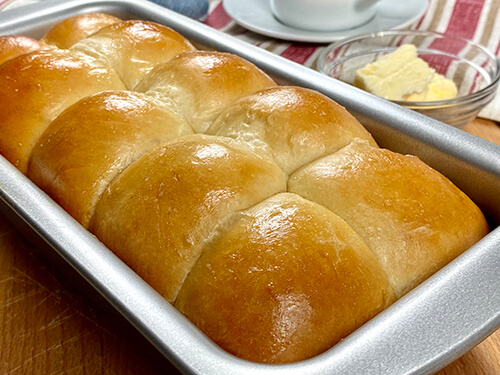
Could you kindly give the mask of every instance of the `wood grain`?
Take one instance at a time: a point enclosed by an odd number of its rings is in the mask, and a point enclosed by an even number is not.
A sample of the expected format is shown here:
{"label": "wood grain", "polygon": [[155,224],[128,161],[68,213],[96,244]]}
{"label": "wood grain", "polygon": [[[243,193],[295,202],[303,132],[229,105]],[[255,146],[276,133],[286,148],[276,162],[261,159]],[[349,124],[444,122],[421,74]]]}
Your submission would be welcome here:
{"label": "wood grain", "polygon": [[496,122],[484,119],[478,118],[476,120],[470,123],[462,129],[472,134],[490,141],[499,145],[500,145],[500,125]]}
{"label": "wood grain", "polygon": [[[114,316],[91,304],[86,296],[72,287],[71,283],[58,276],[56,271],[31,245],[0,215],[0,374],[18,375],[39,374],[146,374],[153,375],[174,372],[172,366],[126,324],[117,322]],[[500,330],[491,336],[459,359],[440,371],[438,375],[500,375]],[[463,128],[468,132],[500,144],[500,127],[491,121],[477,120]]]}
{"label": "wood grain", "polygon": [[154,374],[164,373],[172,367],[149,347],[132,335],[130,327],[113,325],[108,316],[88,305],[86,297],[61,278],[56,278],[50,264],[7,223],[4,217],[0,216],[0,374],[24,375],[29,374]]}

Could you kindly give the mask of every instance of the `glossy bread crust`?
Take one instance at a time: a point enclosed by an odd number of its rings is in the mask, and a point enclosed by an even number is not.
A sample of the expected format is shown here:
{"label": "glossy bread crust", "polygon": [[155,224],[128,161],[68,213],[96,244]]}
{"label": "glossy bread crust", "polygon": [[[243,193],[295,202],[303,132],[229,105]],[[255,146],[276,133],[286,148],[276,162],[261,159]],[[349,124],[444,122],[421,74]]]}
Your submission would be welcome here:
{"label": "glossy bread crust", "polygon": [[347,221],[362,237],[374,253],[387,274],[398,298],[409,291],[471,246],[489,232],[488,224],[478,207],[462,192],[445,177],[414,156],[403,155],[384,149],[373,148],[364,143],[353,142],[342,150],[308,165],[291,176],[288,183],[289,190],[321,204]]}
{"label": "glossy bread crust", "polygon": [[85,98],[72,105],[54,120],[39,139],[32,151],[27,176],[46,192],[59,204],[84,226],[87,227],[98,199],[109,183],[130,164],[153,148],[172,139],[194,133],[183,119],[173,113],[160,102],[151,97],[128,91],[105,91]]}
{"label": "glossy bread crust", "polygon": [[155,148],[125,170],[107,189],[97,205],[95,213],[90,224],[90,230],[169,301],[173,302],[184,280],[201,253],[203,245],[219,221],[229,214],[249,207],[274,194],[286,190],[286,179],[280,168],[270,160],[262,158],[231,140],[201,135],[183,137]]}
{"label": "glossy bread crust", "polygon": [[104,27],[121,21],[120,19],[110,15],[102,13],[88,13],[68,18],[56,24],[47,31],[41,40],[46,43],[66,50],[81,40],[90,36]]}
{"label": "glossy bread crust", "polygon": [[18,35],[8,35],[4,36],[0,36],[0,65],[7,61],[20,55],[35,51],[42,50],[52,49],[53,47],[43,42],[29,37]]}
{"label": "glossy bread crust", "polygon": [[251,146],[259,153],[265,153],[273,157],[286,173],[290,174],[296,169],[322,156],[330,154],[345,146],[355,139],[362,139],[377,147],[376,142],[364,127],[344,108],[319,92],[295,86],[285,87],[281,86],[267,89],[246,97],[227,107],[220,117],[213,123],[206,133],[232,138]]}
{"label": "glossy bread crust", "polygon": [[186,38],[165,26],[143,21],[115,21],[92,14],[61,22],[44,39],[59,40],[70,49],[39,50],[46,44],[19,38],[4,39],[6,62],[0,65],[0,153],[31,179],[221,347],[242,358],[265,363],[285,363],[305,360],[325,351],[479,240],[489,229],[480,209],[446,178],[417,159],[379,148],[374,139],[346,109],[320,93],[299,87],[279,86],[262,70],[238,56],[226,53],[196,50]]}
{"label": "glossy bread crust", "polygon": [[277,84],[268,75],[249,62],[233,54],[218,52],[196,51],[180,54],[166,63],[157,65],[148,76],[136,87],[137,91],[156,96],[167,103],[176,112],[183,116],[197,133],[205,133],[207,129],[222,111],[229,105],[241,98]]}
{"label": "glossy bread crust", "polygon": [[274,196],[231,218],[219,228],[218,234],[206,247],[200,259],[189,275],[174,305],[223,348],[242,358],[258,362],[281,363],[292,362],[299,358],[308,358],[322,353],[393,302],[395,297],[387,278],[371,251],[351,227],[326,208],[288,192]]}
{"label": "glossy bread crust", "polygon": [[167,61],[182,52],[195,50],[194,46],[184,37],[168,27],[151,22],[132,20],[112,24],[101,29],[89,37],[83,39],[71,47],[70,51],[78,51],[101,60],[114,69],[123,81],[128,89],[133,89],[153,67],[160,63]]}
{"label": "glossy bread crust", "polygon": [[0,153],[5,157],[22,172],[26,173],[29,156],[34,145],[53,119],[69,106],[79,100],[96,92],[113,89],[124,89],[122,82],[115,72],[97,60],[86,55],[71,53],[65,50],[52,50],[48,51],[37,51],[21,55],[8,61],[0,66],[0,130]]}

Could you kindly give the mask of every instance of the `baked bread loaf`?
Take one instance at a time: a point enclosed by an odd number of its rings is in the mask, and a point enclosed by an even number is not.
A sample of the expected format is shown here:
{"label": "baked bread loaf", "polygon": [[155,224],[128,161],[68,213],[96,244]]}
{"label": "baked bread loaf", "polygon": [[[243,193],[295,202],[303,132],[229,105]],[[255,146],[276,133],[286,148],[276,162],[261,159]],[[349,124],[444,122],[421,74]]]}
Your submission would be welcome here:
{"label": "baked bread loaf", "polygon": [[285,363],[303,360],[322,353],[479,240],[489,229],[480,209],[448,179],[413,156],[406,156],[380,148],[359,122],[337,103],[314,91],[292,86],[280,87],[256,66],[232,54],[195,50],[191,43],[173,30],[150,22],[106,19],[100,24],[101,15],[87,15],[54,26],[39,45],[48,51],[40,51],[36,41],[26,50],[11,54],[0,67],[0,153],[38,185],[222,348],[246,360],[269,363]]}

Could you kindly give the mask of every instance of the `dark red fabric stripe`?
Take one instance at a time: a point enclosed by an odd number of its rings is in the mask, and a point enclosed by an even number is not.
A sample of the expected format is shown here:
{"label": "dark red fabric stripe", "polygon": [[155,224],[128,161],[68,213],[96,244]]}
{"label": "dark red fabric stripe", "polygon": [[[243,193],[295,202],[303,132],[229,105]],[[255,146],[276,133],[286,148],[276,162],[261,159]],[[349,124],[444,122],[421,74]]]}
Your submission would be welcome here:
{"label": "dark red fabric stripe", "polygon": [[450,21],[446,30],[446,33],[457,35],[469,39],[473,38],[478,25],[481,13],[484,6],[485,0],[457,0],[452,13]]}
{"label": "dark red fabric stripe", "polygon": [[208,16],[204,23],[214,28],[219,30],[224,27],[228,25],[233,19],[224,11],[222,0]]}
{"label": "dark red fabric stripe", "polygon": [[281,56],[300,64],[304,64],[311,55],[319,48],[315,45],[298,44],[296,45],[292,45],[285,49],[280,55]]}
{"label": "dark red fabric stripe", "polygon": [[425,18],[425,16],[422,16],[419,21],[414,28],[418,30],[418,28],[419,30],[421,26],[423,22],[423,21]]}
{"label": "dark red fabric stripe", "polygon": [[[481,13],[484,6],[485,0],[457,0],[454,6],[449,23],[446,29],[445,34],[455,35],[467,39],[472,39],[478,26]],[[449,40],[437,39],[429,46],[432,48],[445,51],[451,54],[458,54],[466,45],[465,41],[457,40],[451,43]],[[447,71],[453,59],[443,57],[427,56],[422,59],[424,59],[440,73],[443,74]]]}
{"label": "dark red fabric stripe", "polygon": [[[454,6],[449,23],[444,34],[450,34],[468,39],[472,39],[477,28],[482,9],[483,9],[485,0],[457,0]],[[458,53],[464,47],[464,43],[460,42],[454,43],[445,42],[442,40],[437,40],[430,46],[434,47],[438,47],[450,53]]]}

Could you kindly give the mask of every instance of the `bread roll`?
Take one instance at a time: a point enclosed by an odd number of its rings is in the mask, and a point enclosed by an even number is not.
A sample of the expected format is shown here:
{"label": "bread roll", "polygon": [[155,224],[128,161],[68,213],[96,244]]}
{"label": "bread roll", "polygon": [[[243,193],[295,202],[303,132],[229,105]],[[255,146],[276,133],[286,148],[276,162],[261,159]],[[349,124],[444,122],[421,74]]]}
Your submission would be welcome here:
{"label": "bread roll", "polygon": [[84,35],[98,23],[94,15],[72,19],[57,26],[44,38],[70,44],[81,39],[68,49],[16,53],[0,66],[0,153],[25,173],[221,347],[242,358],[265,363],[282,363],[304,360],[323,352],[479,240],[489,230],[485,219],[475,204],[440,174],[415,158],[380,149],[369,133],[345,109],[318,92],[296,87],[277,87],[272,79],[251,63],[228,53],[195,51],[191,43],[177,32],[152,22],[124,21],[106,26],[89,36]]}
{"label": "bread roll", "polygon": [[39,50],[43,50],[52,49],[53,47],[42,42],[29,37],[17,35],[9,35],[5,36],[0,36],[0,65],[9,60],[20,55]]}
{"label": "bread roll", "polygon": [[184,120],[170,111],[158,101],[142,94],[124,91],[107,91],[87,97],[72,105],[54,120],[43,134],[33,149],[28,170],[28,176],[86,228],[98,198],[112,179],[131,163],[156,146],[175,138],[192,133],[191,129]]}
{"label": "bread roll", "polygon": [[128,89],[132,89],[155,65],[168,60],[182,52],[196,49],[186,38],[169,28],[152,22],[131,20],[115,23],[101,29],[97,32],[73,45],[69,50],[82,52],[105,62],[116,71],[123,81]]}
{"label": "bread roll", "polygon": [[283,193],[266,200],[228,220],[219,230],[219,234],[210,242],[186,280],[174,305],[224,349],[242,358],[257,362],[284,363],[309,358],[325,351],[394,301],[395,297],[385,274],[371,251],[351,227],[326,208],[289,193]]}
{"label": "bread roll", "polygon": [[374,253],[386,273],[398,297],[403,295],[471,246],[488,232],[488,226],[479,208],[445,177],[422,162],[416,156],[406,156],[383,149],[374,148],[364,143],[354,142],[337,153],[319,160],[295,172],[288,181],[289,191],[299,194],[328,208],[341,217],[357,231]]}
{"label": "bread roll", "polygon": [[206,133],[233,138],[242,143],[251,145],[256,152],[268,154],[289,174],[299,167],[319,157],[332,153],[345,146],[352,140],[358,138],[366,140],[372,145],[376,146],[375,141],[362,125],[349,113],[337,103],[316,91],[298,87],[273,87],[243,98],[227,108],[221,116],[212,124]]}
{"label": "bread roll", "polygon": [[182,283],[201,253],[202,246],[219,221],[232,212],[247,208],[276,193],[286,189],[286,181],[282,172],[272,161],[258,156],[231,140],[200,135],[183,137],[154,149],[127,168],[107,189],[97,206],[89,227],[92,232],[170,302],[174,301]]}
{"label": "bread roll", "polygon": [[110,15],[102,13],[88,13],[68,18],[56,24],[50,28],[42,38],[41,41],[58,47],[62,49],[68,49],[69,48],[79,41],[90,36],[104,27],[121,21],[120,19]]}
{"label": "bread roll", "polygon": [[242,97],[258,91],[264,88],[277,85],[272,79],[254,65],[236,55],[225,53],[215,52],[198,51],[184,53],[163,64],[158,65],[138,86],[136,90],[157,97],[170,105],[173,110],[185,117],[196,133],[204,133],[210,125],[226,106]]}
{"label": "bread roll", "polygon": [[71,53],[65,50],[51,50],[49,51],[37,51],[19,56],[0,65],[0,133],[0,153],[22,172],[26,173],[28,160],[32,148],[43,132],[54,118],[67,107],[80,99],[97,92],[110,89],[121,89],[125,88],[116,73],[94,58],[81,54]]}

